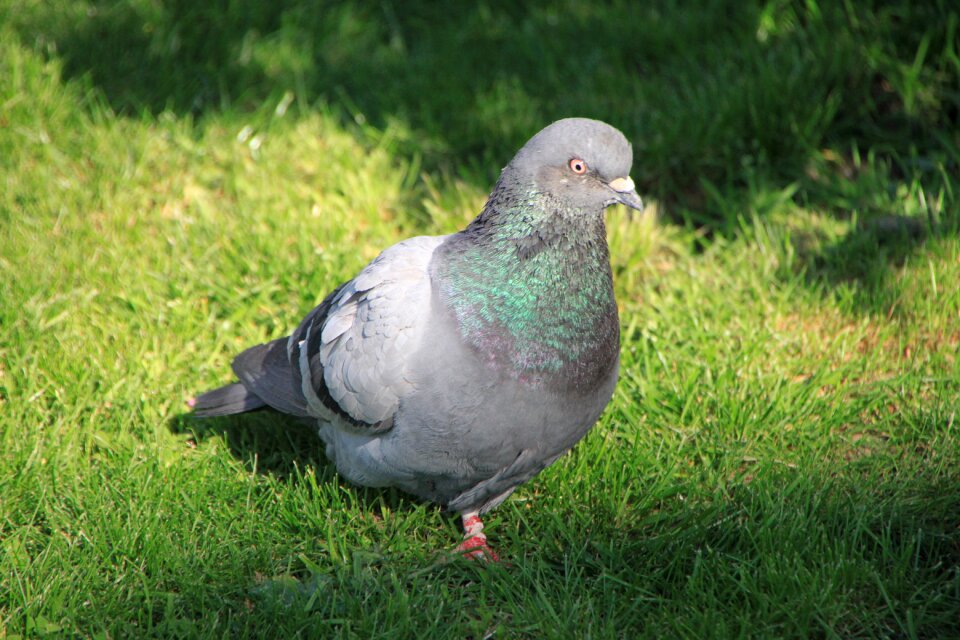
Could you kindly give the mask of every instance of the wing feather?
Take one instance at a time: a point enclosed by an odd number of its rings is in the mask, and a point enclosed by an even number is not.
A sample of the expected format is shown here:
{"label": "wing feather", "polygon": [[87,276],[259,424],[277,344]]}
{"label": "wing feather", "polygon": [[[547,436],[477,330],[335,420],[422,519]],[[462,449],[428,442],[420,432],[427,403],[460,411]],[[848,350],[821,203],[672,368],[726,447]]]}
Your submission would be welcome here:
{"label": "wing feather", "polygon": [[431,287],[428,267],[434,250],[446,237],[417,237],[397,244],[384,251],[353,279],[340,287],[306,318],[286,342],[289,358],[297,373],[307,411],[315,417],[329,421],[337,417],[357,428],[381,429],[389,427],[401,400],[412,388],[406,368],[414,349],[419,346],[430,310]]}
{"label": "wing feather", "polygon": [[403,396],[413,388],[404,373],[413,349],[417,348],[430,311],[431,290],[428,266],[434,250],[444,239],[435,237],[421,237],[404,241],[384,252],[361,272],[341,293],[323,328],[320,348],[315,357],[320,359],[325,383],[331,399],[340,405],[354,420],[369,424],[382,423],[395,413]]}
{"label": "wing feather", "polygon": [[243,384],[269,405],[283,412],[313,417],[330,422],[341,421],[356,427],[377,430],[389,428],[402,399],[412,388],[407,367],[414,350],[418,348],[428,319],[432,292],[428,268],[433,252],[447,237],[423,237],[403,241],[385,250],[353,279],[337,288],[306,316],[289,337],[249,349],[234,360],[234,371]]}

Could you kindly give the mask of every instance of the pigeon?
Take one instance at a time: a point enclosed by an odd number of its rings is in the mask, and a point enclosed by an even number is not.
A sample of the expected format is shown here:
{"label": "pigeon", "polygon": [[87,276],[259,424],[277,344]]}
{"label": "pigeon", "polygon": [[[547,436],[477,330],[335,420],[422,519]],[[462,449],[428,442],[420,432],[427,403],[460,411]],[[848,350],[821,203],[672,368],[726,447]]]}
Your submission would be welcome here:
{"label": "pigeon", "polygon": [[632,147],[623,134],[607,123],[570,117],[551,124],[532,137],[506,165],[479,215],[457,234],[414,237],[387,248],[352,279],[331,291],[289,336],[249,348],[234,359],[231,367],[238,381],[199,395],[191,403],[197,417],[223,416],[267,408],[315,423],[327,455],[342,476],[361,487],[396,487],[460,515],[464,534],[456,552],[468,557],[497,560],[483,532],[482,514],[499,505],[518,487],[568,452],[593,426],[612,397],[619,369],[619,322],[605,231],[604,210],[616,202],[641,211],[644,207],[631,179]]}

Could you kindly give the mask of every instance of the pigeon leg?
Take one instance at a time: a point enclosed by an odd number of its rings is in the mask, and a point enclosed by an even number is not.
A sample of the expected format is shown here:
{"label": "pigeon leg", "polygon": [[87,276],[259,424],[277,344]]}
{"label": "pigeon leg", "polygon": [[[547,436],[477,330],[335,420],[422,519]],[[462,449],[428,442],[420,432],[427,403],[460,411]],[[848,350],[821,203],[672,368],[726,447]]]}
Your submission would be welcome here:
{"label": "pigeon leg", "polygon": [[462,553],[463,557],[476,560],[487,560],[495,562],[499,561],[497,554],[490,548],[483,530],[484,525],[477,512],[468,512],[461,515],[464,533],[464,540],[456,547],[456,551]]}

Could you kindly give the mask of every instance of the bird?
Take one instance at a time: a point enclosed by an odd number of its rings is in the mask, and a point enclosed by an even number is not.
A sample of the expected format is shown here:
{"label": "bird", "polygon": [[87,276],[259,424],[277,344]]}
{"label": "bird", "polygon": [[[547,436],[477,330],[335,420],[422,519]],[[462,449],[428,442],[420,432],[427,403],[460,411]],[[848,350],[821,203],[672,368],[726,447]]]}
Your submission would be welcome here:
{"label": "bird", "polygon": [[570,117],[549,124],[527,141],[502,171],[480,213],[461,231],[447,235],[412,237],[385,249],[353,278],[332,290],[288,336],[243,350],[231,363],[236,381],[188,400],[196,417],[222,416],[266,409],[310,420],[339,474],[358,486],[394,487],[460,516],[464,537],[454,550],[471,559],[498,560],[483,530],[482,515],[501,504],[518,487],[568,452],[595,424],[612,397],[619,371],[620,332],[604,218],[605,209],[617,203],[642,212],[644,206],[631,178],[632,146],[622,132],[602,121]]}

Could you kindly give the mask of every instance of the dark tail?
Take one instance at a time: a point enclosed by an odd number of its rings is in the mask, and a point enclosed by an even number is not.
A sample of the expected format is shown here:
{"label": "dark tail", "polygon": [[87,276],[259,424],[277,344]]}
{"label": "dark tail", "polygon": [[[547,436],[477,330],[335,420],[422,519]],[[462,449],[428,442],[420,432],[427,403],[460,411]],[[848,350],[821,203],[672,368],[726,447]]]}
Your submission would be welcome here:
{"label": "dark tail", "polygon": [[204,393],[194,399],[190,405],[194,411],[194,415],[198,417],[214,417],[242,413],[266,407],[266,403],[240,383],[233,383]]}

